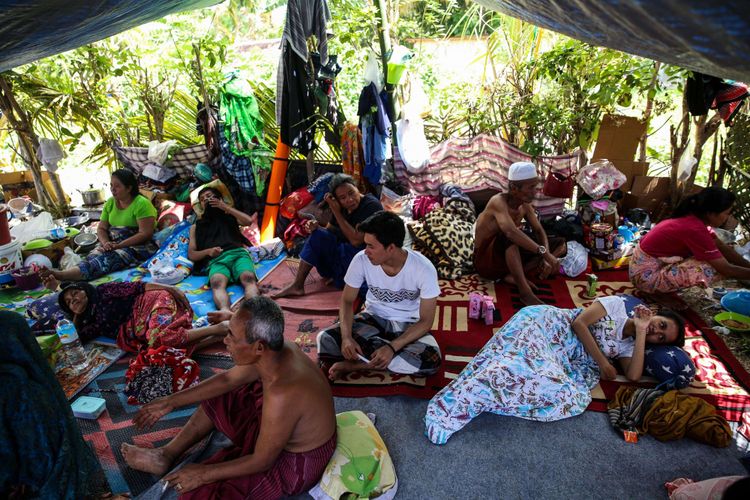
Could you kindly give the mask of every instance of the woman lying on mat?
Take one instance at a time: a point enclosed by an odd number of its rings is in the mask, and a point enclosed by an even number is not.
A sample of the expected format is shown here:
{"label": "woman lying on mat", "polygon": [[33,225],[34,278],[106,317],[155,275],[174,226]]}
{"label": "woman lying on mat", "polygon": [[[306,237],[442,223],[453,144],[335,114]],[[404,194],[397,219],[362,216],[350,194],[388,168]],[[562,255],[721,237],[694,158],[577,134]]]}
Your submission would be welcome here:
{"label": "woman lying on mat", "polygon": [[43,274],[50,274],[60,281],[79,280],[89,281],[109,273],[137,265],[151,257],[159,249],[152,239],[156,222],[157,210],[149,200],[139,193],[137,177],[129,170],[119,169],[112,173],[110,184],[112,196],[105,202],[97,229],[98,246],[77,266],[64,270],[47,271]]}
{"label": "woman lying on mat", "polygon": [[671,218],[660,222],[644,236],[634,251],[629,268],[630,279],[639,290],[649,293],[666,293],[697,285],[707,287],[720,276],[739,279],[750,279],[750,264],[733,249],[718,239],[711,228],[722,226],[732,212],[736,195],[721,187],[707,187],[697,194],[687,197],[677,206]]}
{"label": "woman lying on mat", "polygon": [[0,498],[104,498],[103,494],[109,491],[103,471],[90,446],[84,441],[77,421],[73,416],[70,404],[24,318],[16,313],[0,311],[3,347],[0,351],[0,451],[2,462],[0,469]]}
{"label": "woman lying on mat", "polygon": [[[222,324],[203,328],[192,329],[193,311],[184,292],[174,287],[160,284],[139,282],[112,282],[95,286],[85,282],[73,282],[64,284],[58,296],[59,306],[68,317],[72,318],[82,343],[100,336],[116,339],[119,347],[125,351],[136,352],[143,348],[156,347],[163,345],[192,350],[196,343],[213,335],[220,335],[204,342],[220,340],[226,330]],[[56,290],[60,284],[51,276],[45,279],[45,285],[52,290]]]}
{"label": "woman lying on mat", "polygon": [[425,418],[427,436],[433,443],[442,444],[482,411],[540,421],[553,421],[581,414],[591,402],[590,390],[596,386],[600,379],[611,380],[617,376],[617,371],[610,360],[617,359],[628,380],[639,381],[643,371],[646,343],[684,345],[684,320],[672,311],[663,310],[654,315],[644,306],[637,307],[635,318],[628,318],[623,297],[601,297],[585,309],[562,309],[547,305],[526,307],[511,318],[469,363],[457,378],[437,394],[429,403]]}

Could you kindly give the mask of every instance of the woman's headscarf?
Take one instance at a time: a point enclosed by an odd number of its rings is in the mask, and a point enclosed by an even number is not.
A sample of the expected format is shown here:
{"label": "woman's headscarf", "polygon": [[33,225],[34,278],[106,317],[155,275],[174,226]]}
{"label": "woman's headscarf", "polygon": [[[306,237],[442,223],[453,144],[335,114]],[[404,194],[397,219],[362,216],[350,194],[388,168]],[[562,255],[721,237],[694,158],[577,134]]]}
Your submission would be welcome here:
{"label": "woman's headscarf", "polygon": [[80,290],[85,292],[88,300],[88,303],[85,311],[81,316],[81,320],[90,316],[96,303],[98,300],[98,295],[96,287],[85,281],[79,281],[77,282],[70,282],[63,284],[62,288],[58,295],[58,303],[60,308],[65,314],[67,316],[72,319],[75,315],[64,300],[65,293],[69,290]]}

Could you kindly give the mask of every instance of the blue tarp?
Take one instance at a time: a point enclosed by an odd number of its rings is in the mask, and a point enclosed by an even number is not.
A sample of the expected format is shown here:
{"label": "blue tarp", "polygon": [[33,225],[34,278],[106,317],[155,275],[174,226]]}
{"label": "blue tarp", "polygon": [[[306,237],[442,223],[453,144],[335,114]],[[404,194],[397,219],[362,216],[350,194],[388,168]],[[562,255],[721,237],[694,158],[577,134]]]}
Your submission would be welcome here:
{"label": "blue tarp", "polygon": [[746,0],[474,0],[479,4],[535,25],[599,46],[603,46],[718,77],[750,82],[750,1]]}
{"label": "blue tarp", "polygon": [[202,8],[220,3],[224,0],[34,0],[0,0],[0,72],[49,56],[97,41],[176,12]]}

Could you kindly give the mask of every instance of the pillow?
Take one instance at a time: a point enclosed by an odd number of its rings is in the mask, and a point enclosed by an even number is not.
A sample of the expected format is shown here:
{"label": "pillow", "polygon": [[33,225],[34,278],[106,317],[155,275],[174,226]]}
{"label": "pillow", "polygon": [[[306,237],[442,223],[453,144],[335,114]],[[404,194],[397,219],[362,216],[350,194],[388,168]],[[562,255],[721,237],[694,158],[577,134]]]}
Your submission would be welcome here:
{"label": "pillow", "polygon": [[669,490],[669,500],[688,500],[722,498],[723,493],[733,484],[738,481],[745,478],[745,476],[726,476],[695,482],[688,479],[681,478],[665,485]]}
{"label": "pillow", "polygon": [[679,347],[667,345],[648,345],[645,352],[644,367],[644,373],[655,378],[659,381],[660,388],[671,389],[679,389],[687,387],[695,376],[696,371],[693,362],[685,351]]}
{"label": "pillow", "polygon": [[377,430],[369,418],[362,411],[350,411],[337,414],[337,447],[323,474],[320,482],[308,493],[317,500],[339,499],[343,497],[366,498],[387,500],[395,496],[397,489],[397,481],[394,467],[385,445]]}
{"label": "pillow", "polygon": [[58,293],[53,293],[35,300],[28,305],[26,309],[26,313],[28,317],[35,321],[32,329],[36,334],[55,333],[56,329],[56,325],[59,320],[65,318],[64,312],[60,309],[58,301]]}
{"label": "pillow", "polygon": [[[682,348],[675,346],[649,344],[646,349],[644,363],[644,373],[657,379],[661,388],[672,389],[680,389],[688,386],[695,376],[696,371],[693,363],[689,356]],[[637,305],[641,304],[646,305],[643,301],[635,296],[622,294],[620,297],[624,300],[625,308],[629,316]]]}

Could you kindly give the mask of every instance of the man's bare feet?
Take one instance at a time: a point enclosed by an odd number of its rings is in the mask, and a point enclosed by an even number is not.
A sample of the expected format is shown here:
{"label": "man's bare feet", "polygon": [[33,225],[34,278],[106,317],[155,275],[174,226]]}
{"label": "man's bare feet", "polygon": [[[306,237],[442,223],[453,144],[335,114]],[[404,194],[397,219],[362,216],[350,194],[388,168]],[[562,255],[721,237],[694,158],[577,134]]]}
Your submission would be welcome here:
{"label": "man's bare feet", "polygon": [[[516,280],[513,276],[509,274],[504,277],[503,280],[506,284],[513,286],[517,286]],[[528,284],[532,290],[533,291],[538,291],[538,287],[532,282],[528,280]]]}
{"label": "man's bare feet", "polygon": [[207,318],[210,324],[217,324],[223,321],[227,321],[231,319],[233,314],[231,310],[223,309],[215,311],[211,311],[207,313]]}
{"label": "man's bare feet", "polygon": [[291,284],[282,289],[270,297],[273,299],[288,297],[302,296],[305,295],[305,291],[304,286],[300,287],[292,283]]}
{"label": "man's bare feet", "polygon": [[172,461],[164,452],[161,448],[144,448],[126,443],[121,444],[121,451],[126,462],[133,469],[161,476],[168,471]]}
{"label": "man's bare feet", "polygon": [[331,381],[335,381],[340,379],[344,377],[347,373],[354,371],[365,369],[366,367],[365,363],[357,361],[347,361],[340,361],[333,364],[330,368],[328,372],[328,377]]}
{"label": "man's bare feet", "polygon": [[534,294],[530,292],[526,294],[521,292],[520,299],[523,304],[527,306],[536,305],[544,305],[545,303]]}

